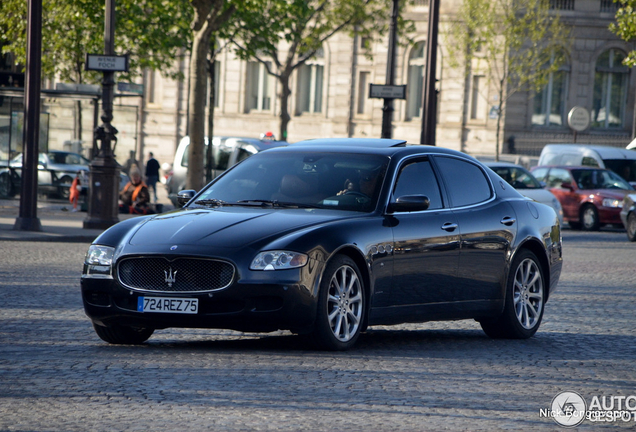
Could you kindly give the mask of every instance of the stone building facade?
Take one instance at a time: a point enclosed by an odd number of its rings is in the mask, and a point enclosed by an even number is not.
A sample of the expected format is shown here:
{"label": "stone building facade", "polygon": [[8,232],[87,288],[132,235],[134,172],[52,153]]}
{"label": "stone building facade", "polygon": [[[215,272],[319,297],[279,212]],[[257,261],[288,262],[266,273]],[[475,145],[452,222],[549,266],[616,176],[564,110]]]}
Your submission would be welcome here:
{"label": "stone building facade", "polygon": [[[591,128],[577,135],[577,142],[606,144],[625,147],[634,135],[635,76],[633,72],[620,64],[621,57],[634,48],[634,43],[625,43],[607,29],[617,9],[612,0],[551,0],[552,7],[572,29],[573,40],[566,49],[567,61],[542,93],[516,93],[508,101],[503,120],[501,149],[505,153],[537,155],[545,144],[551,142],[573,142],[574,137],[567,123],[567,114],[573,106],[582,106],[592,114]],[[385,84],[388,44],[386,40],[375,42],[341,33],[328,40],[317,56],[293,74],[288,140],[292,142],[315,137],[381,137],[383,100],[368,98],[369,84]],[[438,98],[436,144],[474,154],[495,154],[495,121],[491,114],[499,101],[479,75],[464,76],[463,71],[449,67],[446,36],[462,0],[441,0],[437,77]],[[160,162],[171,162],[180,139],[187,134],[187,80],[177,81],[166,78],[160,71],[148,71],[138,82],[144,85],[144,96],[128,94],[116,98],[113,124],[119,131],[116,155],[122,165],[132,149],[143,162],[151,150]],[[214,110],[214,135],[257,137],[265,131],[277,132],[279,128],[279,87],[275,78],[268,75],[260,63],[237,60],[228,49],[217,56],[216,71],[216,106]],[[407,7],[406,15],[416,26],[412,45],[400,45],[397,52],[396,84],[407,84],[407,99],[394,101],[393,137],[419,143],[421,132],[422,80],[425,68],[428,15],[428,0],[416,0]],[[47,100],[44,111],[50,114],[49,148],[60,148],[72,141],[81,140],[81,149],[90,149],[94,124],[93,106],[84,101],[82,112],[82,136],[78,137],[77,125],[78,106],[73,100]],[[187,77],[188,56],[185,52],[175,60],[175,67]]]}

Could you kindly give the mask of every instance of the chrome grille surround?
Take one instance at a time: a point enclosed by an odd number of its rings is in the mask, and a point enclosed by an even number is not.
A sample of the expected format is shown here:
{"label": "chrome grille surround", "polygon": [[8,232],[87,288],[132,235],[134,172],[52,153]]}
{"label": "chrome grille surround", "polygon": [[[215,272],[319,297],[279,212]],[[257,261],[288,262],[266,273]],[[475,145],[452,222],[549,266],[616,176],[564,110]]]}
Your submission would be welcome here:
{"label": "chrome grille surround", "polygon": [[199,293],[220,290],[228,287],[234,279],[235,269],[231,263],[219,260],[204,258],[182,257],[171,259],[158,256],[141,256],[122,259],[117,265],[116,276],[120,284],[127,288],[138,291],[173,293]]}

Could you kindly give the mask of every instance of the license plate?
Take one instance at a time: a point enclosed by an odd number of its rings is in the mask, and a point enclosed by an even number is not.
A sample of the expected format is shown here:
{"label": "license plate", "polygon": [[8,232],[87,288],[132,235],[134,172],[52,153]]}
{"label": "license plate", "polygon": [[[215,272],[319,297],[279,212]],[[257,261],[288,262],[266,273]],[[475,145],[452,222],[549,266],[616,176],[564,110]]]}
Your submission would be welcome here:
{"label": "license plate", "polygon": [[192,314],[196,314],[198,311],[198,299],[186,298],[174,298],[152,297],[139,297],[137,311],[142,312],[169,313]]}

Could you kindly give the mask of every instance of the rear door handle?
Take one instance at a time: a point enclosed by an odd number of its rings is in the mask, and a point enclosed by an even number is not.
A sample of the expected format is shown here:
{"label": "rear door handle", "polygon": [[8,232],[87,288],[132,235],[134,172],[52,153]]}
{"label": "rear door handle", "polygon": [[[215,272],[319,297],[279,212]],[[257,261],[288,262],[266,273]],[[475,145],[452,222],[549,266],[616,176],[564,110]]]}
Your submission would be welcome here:
{"label": "rear door handle", "polygon": [[513,225],[516,221],[517,220],[513,218],[508,216],[506,216],[499,222],[502,224],[509,226]]}
{"label": "rear door handle", "polygon": [[458,224],[449,222],[443,224],[442,229],[446,231],[451,232],[458,228]]}

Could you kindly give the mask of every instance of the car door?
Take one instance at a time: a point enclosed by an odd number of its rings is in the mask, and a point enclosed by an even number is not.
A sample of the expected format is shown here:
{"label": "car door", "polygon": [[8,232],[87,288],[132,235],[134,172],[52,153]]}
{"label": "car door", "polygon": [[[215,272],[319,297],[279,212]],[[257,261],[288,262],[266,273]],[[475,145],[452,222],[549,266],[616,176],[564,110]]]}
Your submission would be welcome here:
{"label": "car door", "polygon": [[[551,168],[546,178],[546,188],[555,195],[561,204],[563,209],[565,219],[577,221],[579,220],[580,201],[579,196],[575,191],[575,184],[570,174],[569,170],[560,168]],[[563,187],[563,184],[570,185],[570,187]]]}
{"label": "car door", "polygon": [[461,245],[457,279],[453,289],[453,299],[457,302],[477,301],[498,299],[502,297],[502,286],[505,276],[506,261],[517,230],[516,216],[513,208],[508,202],[499,200],[495,195],[489,177],[479,165],[468,160],[447,156],[435,156],[435,163],[440,169],[449,198],[452,210],[457,219]]}
{"label": "car door", "polygon": [[428,210],[411,212],[395,212],[391,216],[394,240],[394,261],[391,303],[399,306],[451,302],[453,298],[453,287],[456,277],[458,265],[460,241],[455,215],[445,204],[440,186],[429,160],[425,158],[411,160],[404,163],[398,172],[398,176],[392,195],[393,200],[405,195],[424,195],[429,198],[430,204]]}

